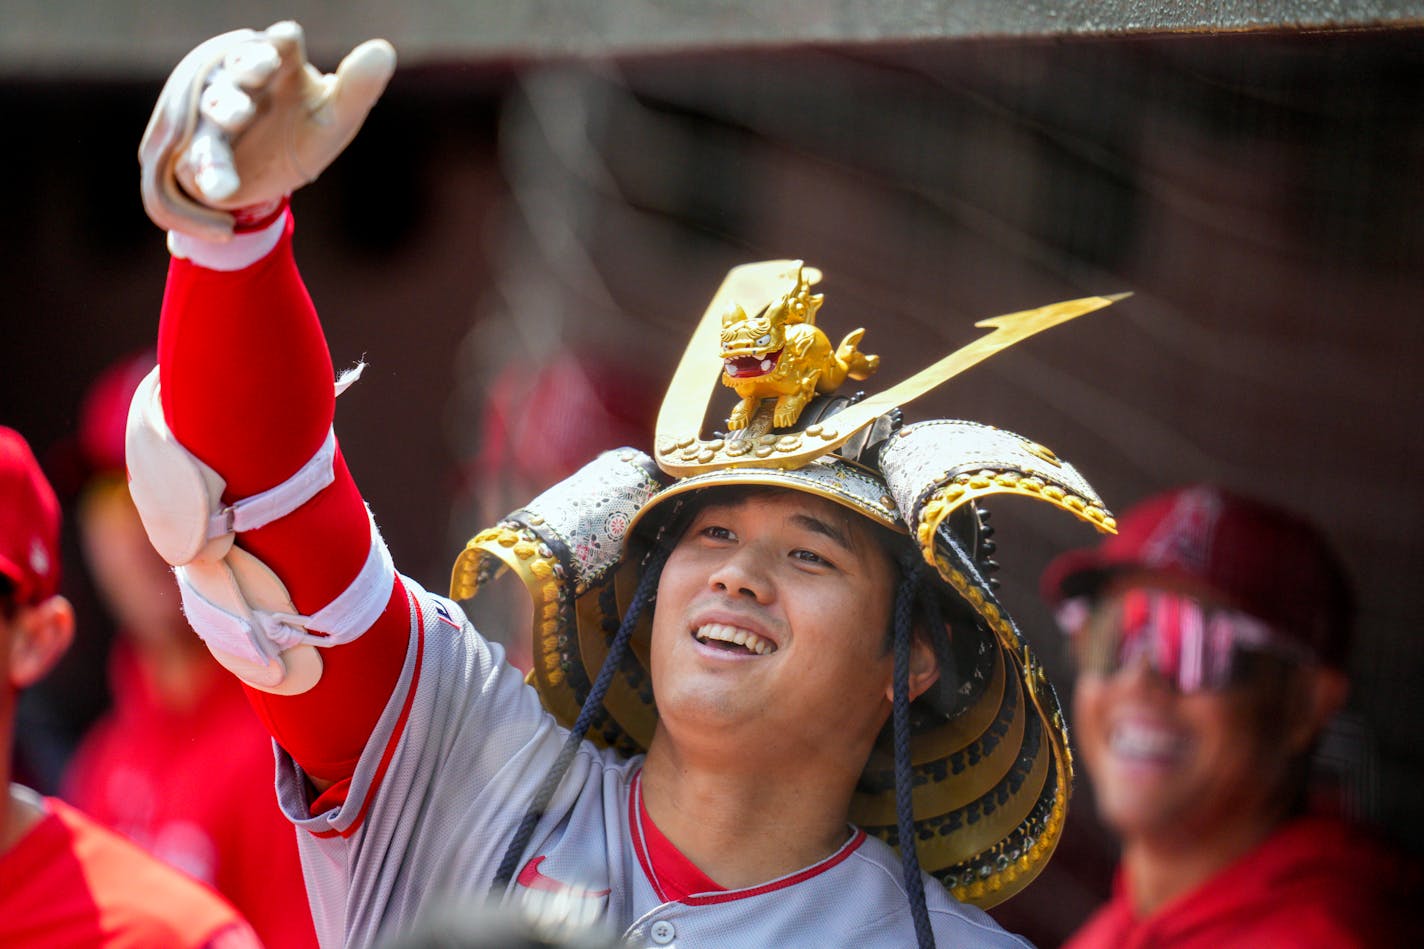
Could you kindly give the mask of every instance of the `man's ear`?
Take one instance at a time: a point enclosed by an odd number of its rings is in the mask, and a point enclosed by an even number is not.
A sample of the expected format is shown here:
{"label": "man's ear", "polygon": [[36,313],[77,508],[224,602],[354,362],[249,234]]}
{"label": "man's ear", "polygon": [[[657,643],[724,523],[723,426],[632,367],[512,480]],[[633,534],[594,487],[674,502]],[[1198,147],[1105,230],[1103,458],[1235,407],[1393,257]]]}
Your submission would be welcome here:
{"label": "man's ear", "polygon": [[35,605],[20,607],[15,614],[10,645],[11,651],[9,669],[11,684],[15,689],[24,689],[41,680],[53,667],[68,649],[73,637],[75,624],[72,606],[63,596],[53,596]]}
{"label": "man's ear", "polygon": [[1294,713],[1288,716],[1289,729],[1287,739],[1292,750],[1303,751],[1311,745],[1336,713],[1344,706],[1348,693],[1348,679],[1342,671],[1322,667],[1303,669],[1295,688]]}
{"label": "man's ear", "polygon": [[[909,660],[908,688],[910,701],[915,700],[939,680],[940,671],[934,649],[926,637],[920,635],[918,631],[912,636]],[[886,688],[886,697],[892,704],[894,697],[893,678]]]}

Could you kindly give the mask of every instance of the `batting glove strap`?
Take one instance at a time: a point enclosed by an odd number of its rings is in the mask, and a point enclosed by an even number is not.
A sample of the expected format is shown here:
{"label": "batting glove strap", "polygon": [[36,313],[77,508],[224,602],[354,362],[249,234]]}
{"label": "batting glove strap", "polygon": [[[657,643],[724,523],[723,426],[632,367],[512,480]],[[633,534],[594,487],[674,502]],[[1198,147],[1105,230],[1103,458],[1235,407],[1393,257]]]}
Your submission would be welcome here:
{"label": "batting glove strap", "polygon": [[202,236],[174,230],[169,232],[167,244],[170,254],[177,258],[186,259],[199,266],[210,270],[228,272],[242,270],[263,259],[276,247],[286,227],[290,212],[283,206],[272,220],[255,229],[237,232],[226,242],[217,242]]}

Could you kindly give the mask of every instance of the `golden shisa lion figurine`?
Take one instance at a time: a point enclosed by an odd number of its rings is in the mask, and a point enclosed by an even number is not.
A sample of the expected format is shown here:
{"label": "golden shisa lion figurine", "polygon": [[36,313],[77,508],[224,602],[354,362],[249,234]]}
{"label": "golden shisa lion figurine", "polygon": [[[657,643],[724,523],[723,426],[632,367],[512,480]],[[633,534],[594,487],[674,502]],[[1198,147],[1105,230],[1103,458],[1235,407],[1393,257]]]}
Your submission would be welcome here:
{"label": "golden shisa lion figurine", "polygon": [[879,367],[879,356],[862,354],[857,347],[866,330],[858,328],[848,334],[834,352],[825,333],[814,322],[825,295],[810,295],[810,284],[819,279],[820,273],[797,265],[795,290],[751,316],[736,302],[722,318],[721,353],[723,360],[723,382],[742,398],[726,421],[731,432],[746,428],[763,399],[776,398],[772,423],[777,429],[794,426],[804,408],[817,393],[832,394],[846,379],[865,380]]}

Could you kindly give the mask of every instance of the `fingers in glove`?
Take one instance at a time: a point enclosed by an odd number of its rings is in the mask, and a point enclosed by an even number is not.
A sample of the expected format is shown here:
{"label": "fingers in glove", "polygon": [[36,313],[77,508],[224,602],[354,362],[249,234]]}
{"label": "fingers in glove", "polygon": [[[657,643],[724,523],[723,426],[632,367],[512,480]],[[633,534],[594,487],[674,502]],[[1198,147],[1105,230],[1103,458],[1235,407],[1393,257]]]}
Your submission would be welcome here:
{"label": "fingers in glove", "polygon": [[219,70],[212,81],[203,91],[200,102],[200,113],[227,135],[233,135],[247,125],[255,114],[255,106],[250,95],[235,83],[232,76],[224,70]]}
{"label": "fingers in glove", "polygon": [[241,183],[234,165],[233,155],[226,134],[212,119],[200,118],[189,146],[180,161],[180,178],[187,180],[199,192],[193,197],[212,203],[224,201],[236,192]]}
{"label": "fingers in glove", "polygon": [[305,69],[307,63],[303,28],[294,21],[281,21],[270,26],[263,35],[264,39],[274,50],[279,60],[279,64],[276,71],[279,76],[287,76]]}
{"label": "fingers in glove", "polygon": [[384,39],[372,39],[361,44],[345,57],[339,65],[318,112],[318,121],[338,126],[359,125],[381,94],[394,71],[396,60],[395,49]]}
{"label": "fingers in glove", "polygon": [[268,81],[281,65],[281,53],[271,42],[260,36],[236,46],[225,55],[221,71],[228,76],[233,83],[245,89],[256,89]]}

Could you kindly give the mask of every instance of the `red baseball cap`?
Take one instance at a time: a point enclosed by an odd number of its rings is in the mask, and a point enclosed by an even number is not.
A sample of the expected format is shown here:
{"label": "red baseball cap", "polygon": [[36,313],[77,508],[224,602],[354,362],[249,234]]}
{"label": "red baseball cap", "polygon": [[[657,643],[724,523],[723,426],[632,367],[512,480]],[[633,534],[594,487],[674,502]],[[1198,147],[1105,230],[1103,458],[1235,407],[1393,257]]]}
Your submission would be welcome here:
{"label": "red baseball cap", "polygon": [[15,585],[17,603],[34,604],[55,594],[58,585],[60,508],[56,496],[25,439],[13,429],[0,426],[0,573]]}
{"label": "red baseball cap", "polygon": [[156,354],[151,348],[129,356],[107,367],[95,380],[86,393],[79,411],[78,445],[85,468],[91,474],[110,472],[124,473],[125,467],[125,439],[128,413],[135,391],[156,364]]}
{"label": "red baseball cap", "polygon": [[1055,605],[1075,596],[1094,597],[1109,577],[1133,570],[1196,581],[1225,597],[1238,608],[1309,647],[1325,665],[1343,669],[1348,659],[1353,598],[1345,570],[1322,533],[1296,513],[1205,483],[1170,490],[1139,503],[1118,519],[1118,532],[1094,548],[1069,551],[1051,562],[1040,580],[1042,597]]}

